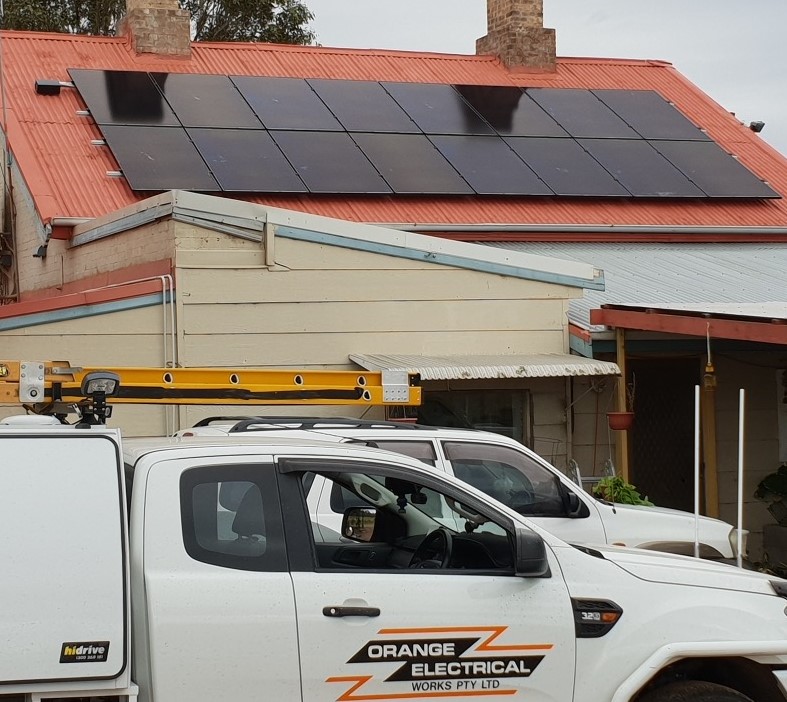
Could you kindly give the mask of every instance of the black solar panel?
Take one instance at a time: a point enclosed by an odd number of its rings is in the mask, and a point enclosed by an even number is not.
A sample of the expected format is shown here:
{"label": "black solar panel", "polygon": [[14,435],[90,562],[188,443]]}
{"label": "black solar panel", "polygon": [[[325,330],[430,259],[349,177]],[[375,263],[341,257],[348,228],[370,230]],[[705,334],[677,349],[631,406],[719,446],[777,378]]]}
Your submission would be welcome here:
{"label": "black solar panel", "polygon": [[640,136],[589,90],[538,88],[526,90],[527,94],[538,104],[570,135],[576,138],[629,138],[636,139]]}
{"label": "black solar panel", "polygon": [[302,79],[232,76],[231,79],[263,124],[268,129],[343,131],[342,127],[306,81]]}
{"label": "black solar panel", "polygon": [[406,133],[420,133],[419,129],[398,104],[383,88],[378,82],[365,81],[325,80],[311,79],[307,81],[340,122],[347,131]]}
{"label": "black solar panel", "polygon": [[593,93],[641,136],[646,139],[697,140],[709,140],[709,137],[691,122],[672,105],[655,92],[646,90],[609,90],[594,90]]}
{"label": "black solar panel", "polygon": [[186,130],[223,190],[239,192],[308,192],[306,187],[280,151],[268,132],[261,130],[195,128]]}
{"label": "black solar panel", "polygon": [[164,126],[175,126],[180,123],[147,72],[69,69],[71,78],[90,111],[91,115],[97,124]]}
{"label": "black solar panel", "polygon": [[517,195],[550,195],[554,194],[512,150],[500,137],[477,136],[434,136],[429,138],[442,154],[464,178],[477,194]]}
{"label": "black solar panel", "polygon": [[574,140],[558,138],[520,138],[514,137],[505,139],[514,150],[533,170],[557,195],[572,196],[624,197],[631,194],[618,182]]}
{"label": "black solar panel", "polygon": [[645,141],[635,140],[596,139],[579,141],[580,145],[585,149],[633,195],[641,197],[704,197],[704,193]]}
{"label": "black solar panel", "polygon": [[687,176],[710,197],[735,198],[776,198],[781,196],[769,186],[757,177],[737,160],[725,152],[714,142],[696,142],[652,141],[651,145]]}
{"label": "black solar panel", "polygon": [[381,134],[352,134],[353,138],[362,150],[386,180],[394,192],[400,194],[472,194],[473,190],[469,186],[429,141],[426,137],[419,135]]}
{"label": "black solar panel", "polygon": [[381,83],[385,89],[397,102],[424,133],[431,134],[451,134],[474,135],[495,134],[492,129],[469,105],[452,86],[439,84],[393,83]]}
{"label": "black solar panel", "polygon": [[262,125],[228,76],[161,73],[155,73],[150,76],[172,108],[181,124],[186,127],[218,127],[260,129]]}
{"label": "black solar panel", "polygon": [[768,198],[781,196],[744,167],[655,91],[570,89],[431,84],[88,70],[74,69],[69,72],[133,190],[191,189],[200,191],[434,195],[549,196],[684,198]]}
{"label": "black solar panel", "polygon": [[316,193],[340,193],[387,194],[392,191],[347,133],[275,131],[270,133],[274,139],[310,191]]}
{"label": "black solar panel", "polygon": [[102,125],[101,130],[132,189],[137,190],[160,190],[181,189],[207,192],[221,190],[196,148],[182,127],[149,127],[114,125]]}
{"label": "black solar panel", "polygon": [[456,85],[455,89],[498,133],[504,136],[568,137],[568,134],[555,121],[520,88],[508,86],[490,86]]}

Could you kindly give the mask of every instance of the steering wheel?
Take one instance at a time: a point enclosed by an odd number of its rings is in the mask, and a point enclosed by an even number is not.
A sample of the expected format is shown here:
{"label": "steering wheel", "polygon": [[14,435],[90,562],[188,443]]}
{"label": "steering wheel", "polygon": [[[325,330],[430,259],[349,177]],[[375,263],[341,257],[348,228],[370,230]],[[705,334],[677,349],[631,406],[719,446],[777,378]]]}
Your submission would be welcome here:
{"label": "steering wheel", "polygon": [[409,564],[409,568],[430,569],[438,568],[443,569],[448,568],[452,550],[452,535],[445,529],[441,527],[429,532],[415,550]]}

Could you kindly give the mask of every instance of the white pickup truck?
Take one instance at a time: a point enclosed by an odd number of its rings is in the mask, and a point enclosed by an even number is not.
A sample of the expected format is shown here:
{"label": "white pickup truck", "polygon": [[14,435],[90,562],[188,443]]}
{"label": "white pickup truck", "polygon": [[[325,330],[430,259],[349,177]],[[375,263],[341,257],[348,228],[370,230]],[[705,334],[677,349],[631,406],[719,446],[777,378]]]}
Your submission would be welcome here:
{"label": "white pickup truck", "polygon": [[[60,426],[50,417],[19,417],[0,422],[0,700],[8,702],[215,702],[219,700],[345,701],[463,699],[508,699],[535,702],[785,702],[787,698],[787,581],[702,560],[634,549],[573,547],[477,489],[408,457],[360,445],[268,436],[167,438],[122,441],[118,431],[99,426]],[[357,500],[343,515],[339,534],[313,522],[306,497],[317,477],[339,485]],[[432,515],[452,513],[453,527]]]}
{"label": "white pickup truck", "polygon": [[[699,555],[704,558],[734,562],[738,555],[737,529],[721,520],[700,516],[696,524],[694,514],[667,508],[613,504],[595,498],[534,452],[513,439],[491,432],[423,426],[396,422],[344,418],[274,416],[237,418],[223,417],[207,418],[193,428],[177,432],[181,436],[202,435],[236,437],[255,433],[270,436],[296,436],[336,441],[358,441],[416,458],[483,491],[563,539],[572,543],[620,545],[687,555],[694,555],[695,529],[699,539]],[[353,500],[341,487],[316,477],[308,496],[310,510],[320,524],[338,529],[345,509]],[[741,555],[745,557],[747,531],[742,531]]]}

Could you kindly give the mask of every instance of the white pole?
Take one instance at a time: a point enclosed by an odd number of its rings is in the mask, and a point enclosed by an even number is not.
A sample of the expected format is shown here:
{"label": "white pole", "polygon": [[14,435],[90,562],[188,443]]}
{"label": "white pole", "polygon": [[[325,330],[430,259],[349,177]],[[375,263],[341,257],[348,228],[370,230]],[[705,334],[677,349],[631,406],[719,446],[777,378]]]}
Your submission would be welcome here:
{"label": "white pole", "polygon": [[739,428],[738,451],[738,480],[737,503],[737,566],[742,568],[743,523],[743,516],[744,458],[744,438],[745,416],[745,391],[742,387],[739,392]]}
{"label": "white pole", "polygon": [[694,516],[695,520],[694,529],[694,556],[699,559],[700,551],[699,546],[700,542],[699,533],[700,493],[700,385],[695,385],[695,449],[694,456],[695,460],[694,483]]}

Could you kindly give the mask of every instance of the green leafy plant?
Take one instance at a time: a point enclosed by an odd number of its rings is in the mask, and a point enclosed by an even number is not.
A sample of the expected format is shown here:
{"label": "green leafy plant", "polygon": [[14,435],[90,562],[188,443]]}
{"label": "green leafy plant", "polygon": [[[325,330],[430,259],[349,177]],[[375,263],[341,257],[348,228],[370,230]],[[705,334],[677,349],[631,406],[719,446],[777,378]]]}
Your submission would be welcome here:
{"label": "green leafy plant", "polygon": [[642,497],[635,487],[620,476],[612,476],[603,478],[594,486],[593,491],[594,496],[614,503],[634,505],[653,506],[653,503],[648,500],[647,497]]}
{"label": "green leafy plant", "polygon": [[787,526],[787,463],[782,463],[776,471],[763,478],[755,491],[754,496],[768,504],[768,510],[780,525]]}

